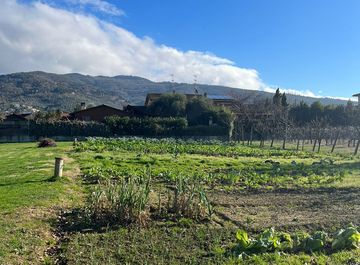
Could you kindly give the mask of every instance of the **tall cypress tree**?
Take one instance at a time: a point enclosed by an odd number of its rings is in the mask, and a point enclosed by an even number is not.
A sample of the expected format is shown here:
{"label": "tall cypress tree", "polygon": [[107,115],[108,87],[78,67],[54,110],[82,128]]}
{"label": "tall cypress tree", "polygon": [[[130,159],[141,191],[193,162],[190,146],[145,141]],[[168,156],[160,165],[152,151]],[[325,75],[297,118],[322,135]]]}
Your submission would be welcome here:
{"label": "tall cypress tree", "polygon": [[287,100],[287,96],[286,98],[285,92],[284,92],[281,97],[281,104],[283,107],[287,107],[288,105]]}
{"label": "tall cypress tree", "polygon": [[280,106],[281,102],[281,97],[282,97],[280,92],[279,89],[279,87],[276,91],[274,96],[273,97],[273,104],[279,106]]}

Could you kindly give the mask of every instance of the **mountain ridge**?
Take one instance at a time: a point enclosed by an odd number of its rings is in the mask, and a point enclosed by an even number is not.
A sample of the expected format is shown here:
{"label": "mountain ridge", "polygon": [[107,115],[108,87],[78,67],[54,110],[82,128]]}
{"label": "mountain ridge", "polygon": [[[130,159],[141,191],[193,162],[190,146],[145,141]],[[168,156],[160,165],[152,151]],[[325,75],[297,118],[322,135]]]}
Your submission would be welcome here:
{"label": "mountain ridge", "polygon": [[[165,82],[155,82],[145,78],[137,76],[117,75],[112,77],[106,76],[94,76],[77,73],[58,74],[39,71],[33,71],[0,75],[0,111],[8,111],[17,107],[53,110],[58,109],[69,111],[73,110],[81,101],[91,105],[107,104],[111,106],[120,108],[125,105],[129,104],[134,105],[143,105],[146,97],[147,93],[161,93],[175,91],[181,93],[194,93],[194,84]],[[253,101],[272,97],[273,93],[263,91],[251,90],[214,85],[197,84],[196,89],[201,93],[206,93],[209,95],[229,95],[240,98],[246,98]],[[346,104],[346,100],[330,98],[315,98],[297,95],[287,94],[288,103],[298,103],[302,100],[309,104],[313,102],[318,101],[325,105],[333,105]]]}

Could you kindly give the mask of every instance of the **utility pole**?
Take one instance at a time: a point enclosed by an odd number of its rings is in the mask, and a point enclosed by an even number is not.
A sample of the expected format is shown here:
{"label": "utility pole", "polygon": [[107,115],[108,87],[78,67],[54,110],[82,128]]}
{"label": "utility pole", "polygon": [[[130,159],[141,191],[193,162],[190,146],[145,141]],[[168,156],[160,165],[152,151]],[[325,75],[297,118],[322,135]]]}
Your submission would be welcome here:
{"label": "utility pole", "polygon": [[171,74],[171,86],[170,86],[173,93],[175,93],[174,77],[174,74]]}
{"label": "utility pole", "polygon": [[199,92],[197,88],[197,75],[194,75],[194,90],[195,94],[198,94]]}

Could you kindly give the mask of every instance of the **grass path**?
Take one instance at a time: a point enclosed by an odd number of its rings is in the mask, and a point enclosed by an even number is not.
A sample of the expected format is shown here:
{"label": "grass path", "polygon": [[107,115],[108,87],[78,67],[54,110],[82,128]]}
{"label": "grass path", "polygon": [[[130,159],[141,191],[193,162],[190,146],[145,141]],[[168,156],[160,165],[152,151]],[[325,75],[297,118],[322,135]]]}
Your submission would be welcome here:
{"label": "grass path", "polygon": [[[82,190],[76,177],[79,173],[78,164],[67,155],[71,149],[70,143],[61,143],[55,148],[45,148],[41,149],[37,148],[35,143],[28,143],[24,144],[0,144],[0,234],[2,239],[0,241],[0,264],[38,264],[46,261],[45,250],[55,244],[55,239],[52,235],[51,230],[52,221],[56,218],[57,211],[61,208],[71,207],[77,204],[82,195]],[[61,156],[65,158],[64,177],[56,181],[52,181],[54,157]]]}

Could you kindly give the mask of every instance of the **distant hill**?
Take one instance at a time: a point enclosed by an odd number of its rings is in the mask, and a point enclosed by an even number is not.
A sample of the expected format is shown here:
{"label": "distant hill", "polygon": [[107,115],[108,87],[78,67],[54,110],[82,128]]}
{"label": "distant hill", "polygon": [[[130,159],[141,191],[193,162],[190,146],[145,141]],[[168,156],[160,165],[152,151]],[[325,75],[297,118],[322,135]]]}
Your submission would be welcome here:
{"label": "distant hill", "polygon": [[[81,102],[85,102],[92,105],[105,104],[120,108],[124,105],[130,104],[135,105],[143,105],[147,93],[154,92],[170,92],[174,90],[181,93],[194,93],[194,85],[182,83],[158,82],[153,82],[144,78],[133,76],[116,76],[112,77],[100,76],[93,76],[77,74],[66,74],[62,75],[42,72],[29,72],[25,73],[17,73],[5,75],[0,75],[0,111],[9,110],[19,107],[33,107],[39,109],[60,109],[70,111]],[[199,93],[206,93],[209,95],[230,95],[247,98],[253,100],[270,98],[274,95],[268,92],[239,89],[221,86],[203,85],[196,85]],[[310,104],[315,101],[319,100],[322,104],[345,104],[347,101],[328,98],[314,98],[295,95],[287,95],[289,103],[299,102],[302,100]]]}

